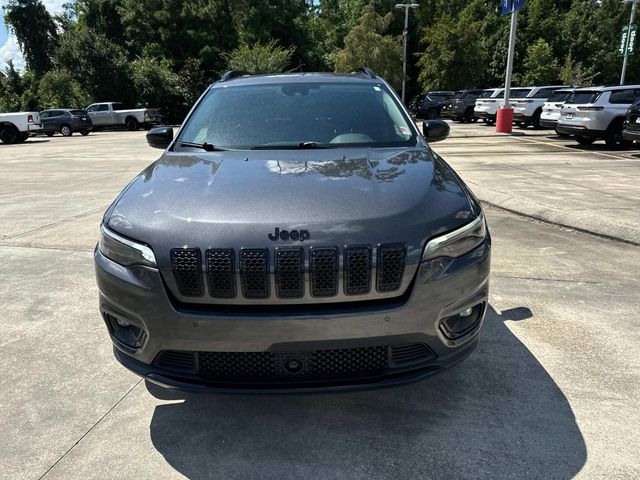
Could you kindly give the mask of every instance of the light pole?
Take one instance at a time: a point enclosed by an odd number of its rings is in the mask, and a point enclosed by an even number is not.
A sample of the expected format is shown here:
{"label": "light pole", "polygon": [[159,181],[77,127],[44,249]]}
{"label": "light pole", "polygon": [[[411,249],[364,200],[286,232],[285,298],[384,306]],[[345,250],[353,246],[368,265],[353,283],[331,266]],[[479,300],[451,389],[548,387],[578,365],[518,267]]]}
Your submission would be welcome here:
{"label": "light pole", "polygon": [[403,66],[402,89],[402,99],[403,105],[405,102],[405,95],[406,73],[407,46],[408,27],[409,9],[411,9],[419,7],[419,4],[415,3],[409,4],[396,4],[394,8],[404,8],[405,12],[405,20],[403,34]]}
{"label": "light pole", "polygon": [[[632,3],[630,18],[627,31],[627,36],[631,36],[631,30],[633,23],[634,25],[636,11],[636,7],[638,0],[630,0]],[[624,85],[626,72],[628,61],[628,53],[625,49],[623,60],[622,72],[621,74],[620,85]],[[631,41],[627,37],[627,42]]]}

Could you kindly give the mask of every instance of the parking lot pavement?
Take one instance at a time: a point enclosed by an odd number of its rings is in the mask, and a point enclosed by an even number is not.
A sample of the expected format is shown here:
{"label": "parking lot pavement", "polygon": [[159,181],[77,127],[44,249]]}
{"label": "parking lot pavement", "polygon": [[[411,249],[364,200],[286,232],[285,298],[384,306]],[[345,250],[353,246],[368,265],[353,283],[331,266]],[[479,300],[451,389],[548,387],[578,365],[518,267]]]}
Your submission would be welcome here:
{"label": "parking lot pavement", "polygon": [[185,394],[149,386],[119,366],[112,357],[106,331],[98,313],[92,259],[100,213],[125,183],[158,154],[144,145],[144,133],[115,132],[0,148],[0,224],[3,234],[0,244],[0,346],[0,479],[181,478],[559,478],[639,478],[640,414],[636,406],[640,393],[640,307],[637,294],[640,283],[640,247],[552,226],[488,207],[487,214],[494,242],[491,305],[478,350],[459,366],[425,381],[394,389],[340,394],[277,396]]}
{"label": "parking lot pavement", "polygon": [[451,137],[446,141],[434,144],[434,149],[453,165],[481,200],[503,208],[559,224],[640,244],[640,147],[623,150],[609,150],[602,141],[591,146],[581,147],[571,138],[560,138],[551,131],[524,130],[515,128],[513,135],[495,134],[495,127],[482,124],[464,124],[451,122]]}

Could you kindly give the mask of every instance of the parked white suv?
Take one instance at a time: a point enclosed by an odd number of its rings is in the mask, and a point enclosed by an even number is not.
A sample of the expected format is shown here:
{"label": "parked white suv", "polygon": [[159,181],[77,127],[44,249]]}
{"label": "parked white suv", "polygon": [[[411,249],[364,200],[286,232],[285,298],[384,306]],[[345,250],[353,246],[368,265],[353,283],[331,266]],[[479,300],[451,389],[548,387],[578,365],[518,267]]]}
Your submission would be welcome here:
{"label": "parked white suv", "polygon": [[[484,123],[492,124],[495,122],[497,109],[504,104],[504,89],[488,89],[483,92],[483,96],[477,99],[475,104],[474,113],[477,117],[483,119]],[[531,88],[512,88],[510,92],[510,100],[526,97]],[[486,92],[489,96],[484,96]]]}
{"label": "parked white suv", "polygon": [[495,113],[497,108],[499,97],[503,96],[504,89],[498,88],[494,88],[492,89],[485,89],[475,101],[474,113],[476,117],[481,118],[485,123],[489,123],[495,121]]}
{"label": "parked white suv", "polygon": [[557,133],[574,135],[578,143],[582,145],[588,145],[599,139],[604,139],[608,147],[615,147],[630,143],[622,138],[623,125],[628,107],[640,96],[640,85],[623,85],[625,86],[593,87],[577,89],[567,100],[561,108],[561,116],[556,129]]}
{"label": "parked white suv", "polygon": [[532,87],[526,97],[514,101],[514,109],[513,118],[515,123],[521,127],[525,128],[530,125],[537,129],[541,128],[540,120],[543,106],[547,99],[558,89],[567,87],[562,85],[558,86],[542,86]]}
{"label": "parked white suv", "polygon": [[540,117],[540,125],[542,128],[555,130],[557,124],[560,118],[561,112],[561,108],[570,95],[575,91],[575,88],[564,88],[555,91],[547,100],[543,105]]}
{"label": "parked white suv", "polygon": [[38,112],[16,112],[14,113],[0,113],[0,142],[7,144],[11,144],[24,142],[29,136],[33,135],[42,130],[42,126]]}

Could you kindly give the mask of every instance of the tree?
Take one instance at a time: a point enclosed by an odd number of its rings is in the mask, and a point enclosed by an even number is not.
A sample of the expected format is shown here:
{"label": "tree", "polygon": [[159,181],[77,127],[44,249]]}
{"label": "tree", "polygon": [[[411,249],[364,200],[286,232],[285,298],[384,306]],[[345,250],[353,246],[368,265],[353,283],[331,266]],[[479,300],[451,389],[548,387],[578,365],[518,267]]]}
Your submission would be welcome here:
{"label": "tree", "polygon": [[349,72],[364,66],[371,67],[375,72],[383,77],[398,91],[402,82],[402,47],[401,38],[384,34],[392,20],[392,13],[380,17],[371,4],[366,6],[356,26],[349,32],[344,41],[345,46],[331,56],[336,72]]}
{"label": "tree", "polygon": [[547,85],[552,84],[558,80],[560,74],[558,62],[554,56],[548,43],[544,39],[539,39],[528,47],[524,63],[524,74],[516,76],[516,83],[523,85]]}
{"label": "tree", "polygon": [[244,45],[223,56],[227,62],[228,68],[251,74],[276,73],[284,71],[290,63],[294,51],[294,47],[286,48],[280,47],[275,39],[265,44],[257,43],[250,45]]}
{"label": "tree", "polygon": [[422,42],[425,46],[424,52],[418,54],[419,80],[425,90],[441,89],[445,88],[453,90],[478,87],[478,80],[482,79],[487,60],[487,54],[482,45],[479,22],[456,21],[447,17],[443,17],[430,28],[426,30]]}
{"label": "tree", "polygon": [[63,69],[57,70],[48,71],[41,79],[38,88],[38,95],[42,108],[58,108],[62,107],[73,108],[85,108],[91,101],[90,97],[82,88],[77,80],[73,77],[69,71]]}
{"label": "tree", "polygon": [[579,62],[574,62],[571,53],[565,58],[565,62],[560,72],[560,79],[565,84],[572,85],[587,86],[592,85],[595,75],[591,69],[585,67]]}
{"label": "tree", "polygon": [[0,76],[0,112],[12,112],[21,110],[21,101],[20,97],[23,91],[22,82],[21,77],[15,69],[11,60],[9,60],[3,76]]}
{"label": "tree", "polygon": [[143,58],[135,59],[132,65],[132,79],[139,105],[151,107],[162,106],[163,110],[163,115],[171,121],[181,122],[186,114],[187,107],[183,102],[183,93],[181,89],[181,78],[171,70],[169,61],[165,59]]}
{"label": "tree", "polygon": [[59,46],[56,52],[55,61],[58,68],[68,70],[90,96],[92,100],[97,101],[115,100],[130,103],[134,100],[134,89],[132,88],[131,71],[126,52],[123,48],[112,42],[104,35],[82,26],[76,28],[61,35],[59,39]]}
{"label": "tree", "polygon": [[56,25],[41,0],[10,0],[4,9],[5,13],[5,22],[15,35],[26,60],[27,67],[38,76],[43,75],[51,66],[51,59],[55,49],[57,34]]}

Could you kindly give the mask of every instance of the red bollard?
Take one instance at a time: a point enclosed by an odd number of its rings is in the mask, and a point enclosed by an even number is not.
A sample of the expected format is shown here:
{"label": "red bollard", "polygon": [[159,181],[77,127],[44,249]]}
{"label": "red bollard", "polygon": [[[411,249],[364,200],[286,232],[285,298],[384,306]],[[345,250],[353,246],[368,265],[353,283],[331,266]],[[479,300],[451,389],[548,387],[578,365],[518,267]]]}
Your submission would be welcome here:
{"label": "red bollard", "polygon": [[512,108],[498,108],[496,116],[496,133],[512,133],[513,110]]}

